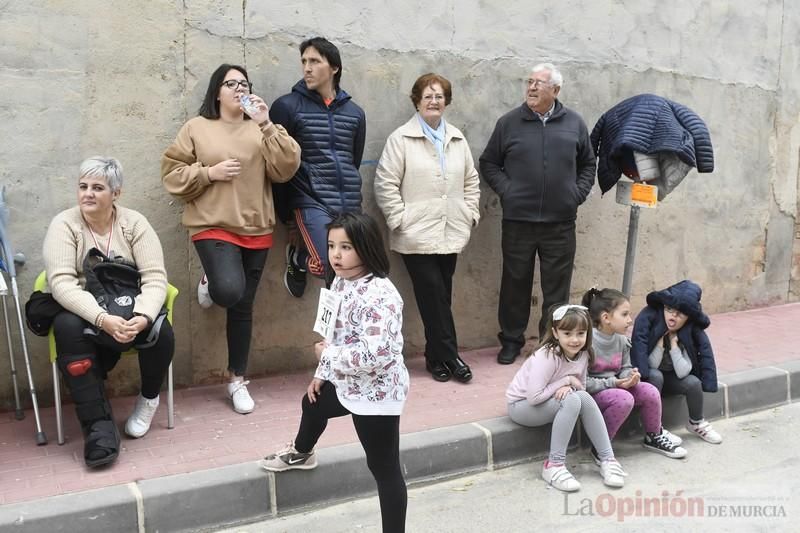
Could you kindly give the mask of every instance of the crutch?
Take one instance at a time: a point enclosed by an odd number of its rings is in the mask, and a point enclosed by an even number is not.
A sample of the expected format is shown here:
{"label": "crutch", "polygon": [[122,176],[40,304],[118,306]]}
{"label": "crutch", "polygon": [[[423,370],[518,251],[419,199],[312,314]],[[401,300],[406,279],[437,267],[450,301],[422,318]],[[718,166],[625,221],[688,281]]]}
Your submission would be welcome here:
{"label": "crutch", "polygon": [[[0,275],[0,295],[2,302],[3,315],[5,326],[10,364],[11,379],[15,403],[15,417],[18,421],[24,419],[24,412],[21,406],[19,392],[12,339],[6,300],[6,296],[8,293],[8,288],[2,275]],[[0,270],[6,271],[4,263],[0,260]]]}
{"label": "crutch", "polygon": [[[11,289],[15,304],[17,321],[19,325],[23,356],[26,367],[36,426],[36,441],[38,445],[47,445],[47,438],[42,428],[36,392],[33,379],[25,332],[25,326],[22,316],[16,275],[16,271],[10,244],[6,235],[8,216],[8,209],[5,200],[5,187],[0,188],[0,238],[2,257],[11,281]],[[5,299],[3,299],[4,309],[5,311]]]}

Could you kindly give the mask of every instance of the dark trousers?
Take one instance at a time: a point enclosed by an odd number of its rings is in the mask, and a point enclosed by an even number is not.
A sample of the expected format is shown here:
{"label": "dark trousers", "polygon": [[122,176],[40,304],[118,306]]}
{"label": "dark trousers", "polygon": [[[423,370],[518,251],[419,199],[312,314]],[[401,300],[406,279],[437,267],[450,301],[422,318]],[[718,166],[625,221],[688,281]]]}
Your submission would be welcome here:
{"label": "dark trousers", "polygon": [[682,378],[678,378],[674,371],[663,371],[659,369],[651,368],[649,374],[648,381],[665,395],[681,395],[685,396],[690,419],[697,422],[704,418],[703,400],[704,400],[701,381],[694,375],[690,374]]}
{"label": "dark trousers", "polygon": [[209,292],[213,302],[227,309],[226,328],[228,351],[228,370],[237,376],[243,376],[246,372],[252,333],[252,313],[255,296],[268,254],[268,249],[252,250],[219,240],[202,240],[193,242],[209,282]]}
{"label": "dark trousers", "polygon": [[407,491],[400,464],[399,449],[399,416],[370,416],[353,414],[339,403],[334,384],[325,381],[315,403],[310,403],[307,395],[303,395],[301,423],[295,440],[295,449],[300,452],[307,453],[313,449],[326,427],[329,419],[352,414],[353,424],[366,455],[367,465],[377,484],[382,520],[382,529],[384,533],[405,531],[405,525],[407,502]]}
{"label": "dark trousers", "polygon": [[[104,379],[108,373],[120,359],[121,354],[107,347],[98,345],[82,332],[90,324],[72,312],[64,311],[55,316],[53,330],[56,343],[57,357],[92,355],[99,366],[96,370],[99,378]],[[145,398],[152,399],[158,395],[174,353],[174,336],[172,328],[168,321],[163,320],[157,341],[153,346],[138,351],[139,366],[141,379],[141,393]],[[149,327],[137,336],[137,342],[143,342],[149,333]],[[72,381],[64,379],[69,386]]]}
{"label": "dark trousers", "polygon": [[458,355],[456,331],[451,308],[452,294],[452,279],[456,268],[457,254],[401,254],[412,282],[415,297],[424,327],[426,341],[425,356],[432,361],[444,361],[457,359]]}
{"label": "dark trousers", "polygon": [[498,336],[502,344],[522,347],[525,342],[525,332],[530,316],[535,260],[537,253],[539,257],[543,299],[538,331],[541,340],[547,321],[547,310],[554,304],[568,302],[576,247],[575,222],[537,223],[502,220],[502,243],[503,265],[498,314],[498,319],[501,331]]}

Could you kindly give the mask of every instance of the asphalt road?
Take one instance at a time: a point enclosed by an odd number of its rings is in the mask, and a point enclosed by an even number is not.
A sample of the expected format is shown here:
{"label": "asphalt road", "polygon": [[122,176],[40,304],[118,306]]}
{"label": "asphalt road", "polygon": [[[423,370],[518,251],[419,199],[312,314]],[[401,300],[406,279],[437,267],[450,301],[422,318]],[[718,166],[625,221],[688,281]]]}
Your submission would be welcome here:
{"label": "asphalt road", "polygon": [[[724,439],[722,445],[711,445],[679,430],[689,454],[685,460],[671,459],[642,450],[638,440],[615,443],[617,457],[629,474],[624,488],[616,490],[605,487],[586,450],[575,451],[567,458],[570,469],[583,486],[579,492],[568,495],[547,487],[540,477],[541,463],[530,463],[414,488],[409,491],[407,532],[457,533],[528,532],[554,529],[573,532],[633,531],[652,532],[723,531],[800,531],[800,438],[800,402],[744,416],[713,422]],[[220,531],[224,533],[330,533],[381,532],[377,498],[373,497]]]}

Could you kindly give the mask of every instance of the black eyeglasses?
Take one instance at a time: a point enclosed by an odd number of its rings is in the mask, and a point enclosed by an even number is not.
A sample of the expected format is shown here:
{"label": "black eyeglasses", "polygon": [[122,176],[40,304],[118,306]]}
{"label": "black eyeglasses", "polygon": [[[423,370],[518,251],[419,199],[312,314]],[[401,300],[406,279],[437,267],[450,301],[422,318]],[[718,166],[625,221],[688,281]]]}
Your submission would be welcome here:
{"label": "black eyeglasses", "polygon": [[240,86],[249,91],[252,89],[252,84],[246,80],[231,80],[223,81],[223,85],[229,89],[236,90]]}

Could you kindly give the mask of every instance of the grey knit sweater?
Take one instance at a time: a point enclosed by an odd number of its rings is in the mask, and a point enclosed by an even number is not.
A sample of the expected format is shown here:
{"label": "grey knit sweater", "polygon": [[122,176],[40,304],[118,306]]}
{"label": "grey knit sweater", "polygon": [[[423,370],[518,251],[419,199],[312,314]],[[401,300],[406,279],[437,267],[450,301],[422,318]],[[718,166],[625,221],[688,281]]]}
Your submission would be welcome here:
{"label": "grey knit sweater", "polygon": [[595,355],[594,363],[588,370],[586,389],[591,395],[605,389],[616,387],[616,379],[622,379],[628,377],[632,371],[630,359],[630,340],[623,335],[617,334],[608,335],[594,328],[592,334],[592,345]]}

